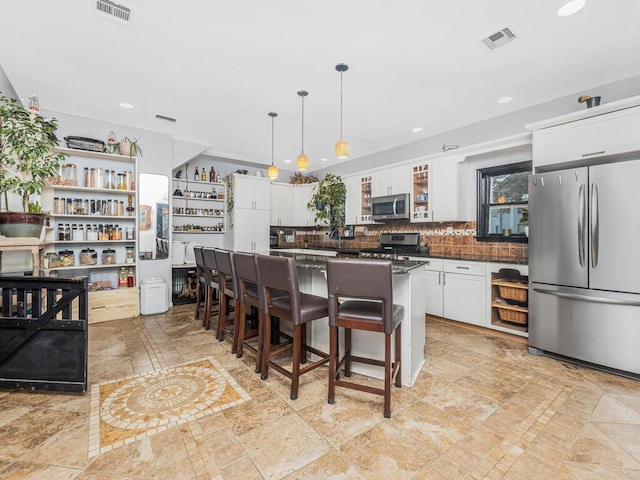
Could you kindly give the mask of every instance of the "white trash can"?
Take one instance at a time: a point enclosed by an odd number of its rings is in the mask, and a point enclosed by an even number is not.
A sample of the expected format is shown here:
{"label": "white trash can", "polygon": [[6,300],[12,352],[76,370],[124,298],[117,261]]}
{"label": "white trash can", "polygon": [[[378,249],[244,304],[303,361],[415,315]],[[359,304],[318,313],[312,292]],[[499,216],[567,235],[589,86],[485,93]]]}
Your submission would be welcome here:
{"label": "white trash can", "polygon": [[161,277],[149,277],[142,280],[140,284],[141,305],[140,312],[143,315],[148,315],[167,312],[168,308],[168,289],[166,280]]}

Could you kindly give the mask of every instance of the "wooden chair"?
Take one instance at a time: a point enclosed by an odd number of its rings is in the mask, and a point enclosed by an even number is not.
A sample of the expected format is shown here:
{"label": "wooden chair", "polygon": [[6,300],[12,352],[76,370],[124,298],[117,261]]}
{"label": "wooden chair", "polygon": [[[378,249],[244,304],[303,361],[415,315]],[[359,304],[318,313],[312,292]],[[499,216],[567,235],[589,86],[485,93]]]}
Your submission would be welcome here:
{"label": "wooden chair", "polygon": [[204,261],[203,247],[197,245],[194,249],[194,255],[196,263],[196,274],[198,282],[198,285],[196,293],[196,304],[194,320],[199,320],[201,311],[206,307],[208,290],[207,282],[206,269]]}
{"label": "wooden chair", "polygon": [[[400,326],[404,315],[403,306],[393,305],[392,262],[385,260],[329,259],[327,263],[327,279],[329,300],[330,353],[328,403],[333,404],[335,400],[335,387],[339,386],[384,396],[384,417],[390,418],[391,381],[395,378],[395,387],[401,387],[401,330]],[[385,342],[384,361],[351,355],[351,333],[352,329],[383,333]],[[339,379],[340,366],[344,365],[345,377],[351,377],[351,362],[357,362],[384,367],[384,389],[362,385]],[[345,328],[345,355],[340,359],[338,343],[338,328]],[[391,338],[395,332],[395,355],[392,363]]]}
{"label": "wooden chair", "polygon": [[[294,259],[290,257],[283,257],[260,255],[256,255],[258,280],[258,290],[261,301],[265,307],[263,334],[263,353],[261,373],[261,378],[265,381],[268,377],[269,366],[292,380],[290,397],[293,401],[298,398],[299,380],[301,375],[321,366],[329,361],[329,355],[306,344],[306,327],[309,322],[324,318],[328,315],[328,307],[326,298],[299,292],[297,272]],[[293,333],[291,342],[271,347],[271,316],[284,320],[289,321],[293,324]],[[292,350],[292,369],[288,370],[274,361],[277,356]],[[319,360],[312,362],[306,362],[306,355],[307,351],[319,356]]]}

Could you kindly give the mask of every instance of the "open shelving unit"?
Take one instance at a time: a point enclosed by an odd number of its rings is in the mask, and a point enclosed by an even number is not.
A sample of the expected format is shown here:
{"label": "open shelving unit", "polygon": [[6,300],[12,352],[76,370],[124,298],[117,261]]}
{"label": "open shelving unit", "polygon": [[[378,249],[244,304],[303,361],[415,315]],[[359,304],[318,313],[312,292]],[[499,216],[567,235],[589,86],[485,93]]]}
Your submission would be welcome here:
{"label": "open shelving unit", "polygon": [[[178,235],[201,234],[222,234],[226,232],[226,207],[227,189],[224,183],[200,181],[173,178],[172,215],[172,228],[174,237]],[[183,195],[176,195],[177,191]]]}
{"label": "open shelving unit", "polygon": [[492,273],[491,288],[491,321],[492,325],[521,332],[528,332],[528,277],[520,275],[512,275],[506,276],[500,273]]}

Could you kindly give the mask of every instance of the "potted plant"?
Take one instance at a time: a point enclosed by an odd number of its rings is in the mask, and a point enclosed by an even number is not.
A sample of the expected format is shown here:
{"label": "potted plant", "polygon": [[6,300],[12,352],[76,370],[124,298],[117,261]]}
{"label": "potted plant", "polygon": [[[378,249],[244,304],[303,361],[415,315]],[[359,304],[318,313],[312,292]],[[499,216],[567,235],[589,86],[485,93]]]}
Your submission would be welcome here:
{"label": "potted plant", "polygon": [[137,139],[132,139],[126,136],[118,143],[119,151],[121,155],[129,156],[131,158],[138,156],[142,156],[142,150],[139,144]]}
{"label": "potted plant", "polygon": [[316,213],[314,219],[316,225],[323,226],[328,226],[332,232],[338,231],[344,227],[345,213],[346,188],[340,177],[332,174],[327,174],[324,179],[320,181],[314,190],[311,200],[308,202],[307,207]]}
{"label": "potted plant", "polygon": [[[0,208],[0,234],[12,237],[39,237],[46,214],[42,212],[39,203],[30,201],[32,195],[40,194],[47,178],[58,174],[61,164],[68,155],[52,150],[59,145],[55,134],[58,125],[56,119],[46,119],[26,109],[15,99],[9,99],[0,94]],[[8,212],[8,193],[20,196],[23,212]],[[1,206],[1,199],[4,199],[4,207]]]}

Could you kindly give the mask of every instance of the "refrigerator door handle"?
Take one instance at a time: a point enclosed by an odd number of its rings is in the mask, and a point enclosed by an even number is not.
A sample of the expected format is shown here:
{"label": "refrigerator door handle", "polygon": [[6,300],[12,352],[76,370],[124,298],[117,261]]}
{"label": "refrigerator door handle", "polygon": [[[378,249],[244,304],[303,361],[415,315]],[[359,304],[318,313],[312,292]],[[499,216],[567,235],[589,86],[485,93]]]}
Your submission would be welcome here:
{"label": "refrigerator door handle", "polygon": [[594,182],[591,187],[591,258],[592,268],[596,268],[598,264],[599,238],[599,213],[598,190],[597,186]]}
{"label": "refrigerator door handle", "polygon": [[586,233],[586,211],[585,188],[584,184],[580,186],[578,198],[579,207],[578,224],[578,247],[579,263],[581,267],[585,267],[586,245],[585,239]]}
{"label": "refrigerator door handle", "polygon": [[628,300],[616,298],[597,297],[563,292],[540,288],[533,288],[534,291],[542,294],[546,294],[568,299],[590,302],[632,306],[640,306],[640,301],[636,300]]}

